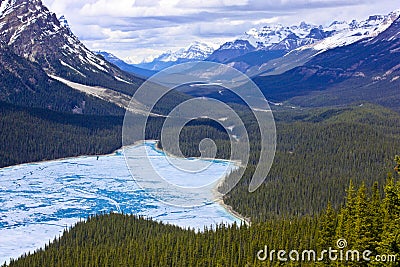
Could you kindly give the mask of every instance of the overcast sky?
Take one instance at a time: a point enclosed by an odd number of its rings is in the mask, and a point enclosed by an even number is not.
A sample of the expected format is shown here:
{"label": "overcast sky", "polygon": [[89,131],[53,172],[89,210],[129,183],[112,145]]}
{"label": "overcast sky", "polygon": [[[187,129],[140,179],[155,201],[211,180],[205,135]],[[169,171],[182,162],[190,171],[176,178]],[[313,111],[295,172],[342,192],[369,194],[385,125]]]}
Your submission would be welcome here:
{"label": "overcast sky", "polygon": [[220,44],[225,41],[232,40],[254,27],[259,28],[270,23],[280,23],[284,25],[298,24],[302,21],[319,25],[327,25],[336,20],[350,21],[353,19],[362,20],[373,14],[386,14],[400,7],[395,0],[252,0],[85,0],[43,0],[45,5],[59,16],[65,15],[73,32],[78,36],[83,43],[93,50],[104,50],[112,53],[123,59],[129,58],[134,61],[140,61],[147,57],[154,56],[168,50],[175,50],[189,45],[195,41],[201,41]]}

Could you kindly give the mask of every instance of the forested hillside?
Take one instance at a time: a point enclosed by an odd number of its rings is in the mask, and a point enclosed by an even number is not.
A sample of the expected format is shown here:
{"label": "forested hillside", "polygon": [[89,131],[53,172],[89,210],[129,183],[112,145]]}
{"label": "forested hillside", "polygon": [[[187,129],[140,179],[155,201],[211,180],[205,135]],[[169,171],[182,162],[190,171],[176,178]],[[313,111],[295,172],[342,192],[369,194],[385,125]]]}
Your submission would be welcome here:
{"label": "forested hillside", "polygon": [[[376,179],[382,184],[385,178],[379,174],[386,173],[392,162],[392,156],[399,152],[397,145],[400,141],[400,115],[388,109],[372,105],[363,105],[348,108],[320,109],[274,112],[277,123],[277,149],[274,162],[265,182],[255,193],[248,193],[248,185],[255,166],[249,165],[241,182],[224,199],[226,203],[230,205],[241,214],[254,220],[263,220],[276,216],[287,216],[313,214],[317,214],[325,207],[329,200],[336,209],[343,203],[345,189],[351,179],[357,186],[364,182],[370,187]],[[257,136],[251,136],[250,140],[257,142]],[[252,156],[257,159],[257,153],[253,152]]]}
{"label": "forested hillside", "polygon": [[78,115],[62,113],[39,109],[18,107],[0,101],[0,127],[1,131],[0,142],[0,167],[29,162],[45,160],[89,154],[106,154],[118,149],[121,145],[121,126],[123,117],[110,116]]}

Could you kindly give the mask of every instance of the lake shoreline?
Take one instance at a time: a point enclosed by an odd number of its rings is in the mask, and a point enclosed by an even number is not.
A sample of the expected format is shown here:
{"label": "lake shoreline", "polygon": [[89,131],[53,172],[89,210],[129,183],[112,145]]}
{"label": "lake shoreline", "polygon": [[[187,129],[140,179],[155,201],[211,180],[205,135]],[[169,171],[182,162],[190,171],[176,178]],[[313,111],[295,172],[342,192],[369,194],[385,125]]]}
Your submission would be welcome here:
{"label": "lake shoreline", "polygon": [[[214,196],[215,200],[213,200],[217,203],[229,213],[234,217],[245,223],[248,226],[252,225],[251,224],[251,219],[242,215],[238,212],[233,209],[233,207],[225,203],[221,194],[218,190],[218,189],[224,182],[226,178],[226,176],[213,188],[212,192]],[[238,168],[242,167],[241,162],[237,161],[233,161],[224,159],[202,158],[196,157],[191,157],[190,159],[212,160],[220,162],[227,162],[232,163]],[[147,140],[145,141],[139,141],[142,142],[156,142],[155,149],[155,150],[164,153],[167,157],[181,158],[169,153],[158,147],[159,140]]]}
{"label": "lake shoreline", "polygon": [[[200,232],[205,228],[210,229],[222,224],[231,225],[235,223],[240,225],[240,218],[219,202],[213,201],[212,189],[221,179],[215,182],[215,178],[222,178],[221,174],[227,174],[226,167],[233,168],[232,163],[228,164],[217,163],[218,169],[212,169],[208,176],[214,183],[209,186],[205,192],[207,197],[201,206],[191,208],[169,205],[152,197],[149,192],[140,188],[132,177],[127,167],[124,155],[124,150],[119,149],[108,155],[89,156],[85,155],[61,159],[23,164],[0,169],[0,174],[3,178],[0,182],[0,196],[5,202],[2,212],[0,234],[2,241],[0,245],[0,262],[7,261],[11,258],[17,258],[24,253],[31,252],[43,247],[56,236],[60,236],[66,228],[71,228],[76,222],[84,220],[94,214],[116,212],[124,214],[134,214],[158,222],[175,225],[183,229],[196,229]],[[137,146],[146,145],[152,152],[151,156],[159,153],[154,149],[155,142],[136,142]],[[170,173],[174,171],[171,166],[155,164],[161,166],[159,170]],[[138,147],[137,162],[140,166],[143,153],[142,148]],[[174,197],[187,201],[184,195],[175,193]],[[187,179],[187,174],[182,174],[182,179]],[[135,146],[127,146],[125,152],[131,148]],[[163,160],[157,157],[153,160]]]}
{"label": "lake shoreline", "polygon": [[[132,147],[141,145],[147,143],[155,142],[157,144],[154,146],[155,150],[164,153],[167,157],[181,158],[169,153],[158,147],[159,140],[139,140],[141,141],[136,141],[132,144],[128,146],[123,146],[117,149],[110,153],[106,154],[98,154],[100,155],[92,154],[94,155],[88,154],[84,155],[72,156],[65,157],[53,159],[48,159],[39,161],[29,162],[8,166],[0,168],[0,170],[4,170],[9,168],[13,168],[19,166],[31,165],[49,162],[70,160],[74,158],[104,157],[112,156],[119,152],[123,152],[126,147]],[[250,218],[247,218],[236,211],[229,205],[224,202],[220,192],[218,190],[219,186],[224,182],[225,178],[223,178],[214,188],[212,193],[215,196],[214,201],[218,204],[231,215],[236,218],[243,222],[247,225],[251,225],[251,221]],[[241,167],[241,163],[237,161],[232,161],[224,159],[211,159],[213,158],[207,159],[194,157],[190,157],[194,159],[209,160],[215,160],[219,162],[229,162],[235,164],[236,167]]]}
{"label": "lake shoreline", "polygon": [[[220,186],[224,183],[227,176],[225,176],[213,189],[213,193],[215,200],[216,204],[217,203],[229,213],[233,216],[238,219],[242,222],[244,222],[247,226],[251,226],[251,219],[247,217],[244,216],[238,212],[233,209],[233,207],[225,203],[223,199],[224,195],[218,190]],[[240,167],[241,167],[240,163],[235,165],[239,168]]]}
{"label": "lake shoreline", "polygon": [[243,222],[248,226],[251,226],[251,222],[250,218],[246,217],[245,217],[233,209],[232,206],[229,205],[224,202],[223,199],[221,199],[216,202],[221,206],[229,213],[233,216],[237,218]]}

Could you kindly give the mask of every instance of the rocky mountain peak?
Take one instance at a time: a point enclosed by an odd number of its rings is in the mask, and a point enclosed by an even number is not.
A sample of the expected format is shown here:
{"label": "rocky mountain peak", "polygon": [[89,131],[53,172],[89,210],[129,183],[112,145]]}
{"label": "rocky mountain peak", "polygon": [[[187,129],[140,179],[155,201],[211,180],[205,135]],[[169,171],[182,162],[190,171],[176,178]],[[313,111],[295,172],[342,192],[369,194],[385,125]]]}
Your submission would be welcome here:
{"label": "rocky mountain peak", "polygon": [[65,18],[59,20],[55,14],[49,11],[47,7],[39,0],[0,0],[1,13],[0,18],[0,40],[6,44],[18,55],[37,63],[50,74],[77,81],[82,81],[89,82],[92,78],[94,83],[100,78],[93,78],[100,75],[107,76],[111,79],[118,75],[129,81],[129,77],[123,77],[125,74],[87,49],[71,31]]}
{"label": "rocky mountain peak", "polygon": [[240,39],[239,39],[232,42],[228,42],[222,45],[219,49],[230,50],[247,50],[251,51],[255,49],[256,48],[252,46],[249,41]]}

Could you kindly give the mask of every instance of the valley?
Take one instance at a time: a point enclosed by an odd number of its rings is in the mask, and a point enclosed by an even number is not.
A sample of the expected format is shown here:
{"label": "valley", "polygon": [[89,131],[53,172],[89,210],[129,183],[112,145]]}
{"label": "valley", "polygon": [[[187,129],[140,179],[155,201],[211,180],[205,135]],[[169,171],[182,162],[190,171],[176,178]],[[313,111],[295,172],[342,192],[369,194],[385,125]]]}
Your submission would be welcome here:
{"label": "valley", "polygon": [[[399,167],[400,119],[400,13],[398,9],[383,15],[371,15],[364,20],[334,21],[326,25],[304,22],[288,25],[269,23],[255,27],[249,21],[246,31],[215,44],[193,40],[192,44],[175,51],[167,51],[141,64],[127,63],[106,49],[91,49],[72,32],[74,28],[66,16],[58,16],[40,0],[0,0],[0,265],[13,266],[274,266],[287,264],[305,266],[370,266],[369,262],[336,262],[328,259],[284,262],[259,258],[260,252],[268,249],[299,250],[338,248],[338,241],[344,241],[348,250],[370,251],[377,266],[397,266],[400,258],[400,179]],[[142,44],[142,40],[130,39],[125,29],[147,27],[144,23],[128,27],[124,17],[114,21],[122,29],[99,32],[85,41],[92,45],[100,37],[107,42],[116,36],[124,39],[126,47]],[[256,112],[270,115],[274,123],[261,125]],[[382,255],[395,261],[380,263],[376,260]],[[219,115],[218,105],[233,113]],[[149,39],[149,50],[161,40]],[[266,138],[273,141],[266,151],[263,145]],[[160,91],[163,95],[155,104],[151,101]],[[247,98],[259,104],[254,107],[245,104]],[[265,159],[267,155],[274,158],[271,167]],[[240,123],[229,124],[235,114]],[[180,18],[178,25],[188,20],[189,16]],[[255,173],[263,175],[255,182]],[[168,146],[176,140],[177,146]]]}

